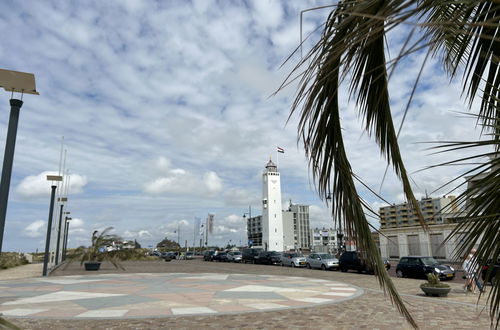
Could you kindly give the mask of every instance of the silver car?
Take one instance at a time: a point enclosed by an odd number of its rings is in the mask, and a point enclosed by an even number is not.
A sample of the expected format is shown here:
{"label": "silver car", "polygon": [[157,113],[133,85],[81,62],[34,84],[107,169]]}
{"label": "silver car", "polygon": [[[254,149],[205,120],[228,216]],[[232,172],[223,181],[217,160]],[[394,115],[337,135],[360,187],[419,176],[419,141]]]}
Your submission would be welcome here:
{"label": "silver car", "polygon": [[241,262],[242,260],[242,253],[239,251],[230,251],[232,252],[228,252],[227,256],[227,260],[230,262]]}
{"label": "silver car", "polygon": [[282,255],[281,264],[282,266],[301,267],[305,267],[306,265],[306,259],[302,254],[298,253],[288,252],[284,252]]}
{"label": "silver car", "polygon": [[306,267],[310,269],[312,268],[316,268],[324,270],[334,269],[338,269],[339,267],[339,260],[333,256],[329,254],[325,253],[312,253],[307,257],[306,262]]}

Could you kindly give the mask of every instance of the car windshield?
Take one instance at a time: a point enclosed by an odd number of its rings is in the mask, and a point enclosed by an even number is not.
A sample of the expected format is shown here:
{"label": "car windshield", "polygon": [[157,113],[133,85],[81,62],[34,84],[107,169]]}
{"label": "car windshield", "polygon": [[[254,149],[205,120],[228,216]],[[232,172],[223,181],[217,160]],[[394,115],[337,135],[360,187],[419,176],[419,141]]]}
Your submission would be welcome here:
{"label": "car windshield", "polygon": [[329,254],[318,254],[319,257],[321,257],[321,259],[333,259],[334,257]]}
{"label": "car windshield", "polygon": [[241,255],[241,252],[233,252],[233,255]]}
{"label": "car windshield", "polygon": [[426,258],[421,258],[421,262],[422,261],[424,265],[429,266],[439,265],[439,262],[432,257],[424,257]]}
{"label": "car windshield", "polygon": [[281,256],[281,253],[277,252],[271,252],[271,255],[276,256],[277,255]]}
{"label": "car windshield", "polygon": [[304,256],[301,254],[291,254],[292,259],[293,258],[302,257]]}

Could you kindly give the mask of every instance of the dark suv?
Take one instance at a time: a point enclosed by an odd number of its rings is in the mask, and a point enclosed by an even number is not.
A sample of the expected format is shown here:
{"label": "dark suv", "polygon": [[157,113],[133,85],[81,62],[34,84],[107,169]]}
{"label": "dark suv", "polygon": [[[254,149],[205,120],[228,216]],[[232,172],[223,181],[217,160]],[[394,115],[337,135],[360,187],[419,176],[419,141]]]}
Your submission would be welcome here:
{"label": "dark suv", "polygon": [[399,262],[396,268],[396,273],[397,277],[408,277],[423,278],[425,279],[427,274],[432,273],[437,274],[441,280],[452,280],[455,276],[455,270],[451,267],[446,265],[442,265],[436,260],[432,257],[428,256],[410,256],[406,257],[402,257]]}
{"label": "dark suv", "polygon": [[364,272],[371,273],[374,271],[358,256],[358,252],[354,251],[344,251],[340,257],[339,262],[339,268],[342,272],[346,272],[351,269],[360,272]]}
{"label": "dark suv", "polygon": [[280,264],[281,262],[281,257],[282,257],[281,253],[274,251],[264,251],[259,253],[258,257],[255,259],[255,263],[262,264]]}
{"label": "dark suv", "polygon": [[264,251],[263,250],[262,248],[247,248],[242,250],[242,262],[247,263],[255,263],[255,261],[257,258],[260,252]]}
{"label": "dark suv", "polygon": [[206,261],[213,261],[213,258],[215,254],[215,251],[213,250],[206,250],[205,252],[204,250],[203,256],[203,260]]}

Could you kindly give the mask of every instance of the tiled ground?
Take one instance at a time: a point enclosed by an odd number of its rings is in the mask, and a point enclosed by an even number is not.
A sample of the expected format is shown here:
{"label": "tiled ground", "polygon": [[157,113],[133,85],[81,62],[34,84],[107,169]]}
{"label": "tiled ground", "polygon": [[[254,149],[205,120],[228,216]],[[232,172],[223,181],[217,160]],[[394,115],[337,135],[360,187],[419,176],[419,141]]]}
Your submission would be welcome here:
{"label": "tiled ground", "polygon": [[[198,260],[165,262],[159,261],[132,261],[124,262],[125,271],[115,269],[111,264],[103,264],[98,274],[156,273],[165,274],[184,273],[198,275],[202,273],[271,275],[290,277],[299,277],[345,283],[364,290],[364,294],[355,298],[332,304],[318,304],[302,308],[282,309],[267,311],[221,314],[200,314],[168,315],[164,317],[132,318],[74,318],[4,317],[23,329],[60,330],[75,329],[79,330],[110,329],[204,329],[327,329],[412,329],[380,289],[377,279],[373,276],[351,272],[346,273],[274,266],[205,262]],[[392,278],[393,282],[420,329],[490,329],[487,300],[491,287],[487,285],[487,293],[481,296],[462,292],[462,283],[448,282],[452,289],[448,297],[425,297],[419,288],[422,280],[403,278]],[[66,268],[62,267],[53,272],[50,277],[71,275],[89,279],[93,276],[81,268],[79,263],[73,263]],[[7,272],[0,270],[0,281]],[[126,288],[128,293],[136,288]],[[200,300],[208,297],[200,296]],[[123,309],[117,306],[116,310]]]}
{"label": "tiled ground", "polygon": [[337,281],[273,275],[203,273],[199,274],[175,273],[169,274],[153,273],[82,275],[0,281],[0,313],[8,317],[51,318],[118,318],[163,317],[185,315],[241,313],[309,307],[339,302],[358,297],[364,292],[360,289]]}

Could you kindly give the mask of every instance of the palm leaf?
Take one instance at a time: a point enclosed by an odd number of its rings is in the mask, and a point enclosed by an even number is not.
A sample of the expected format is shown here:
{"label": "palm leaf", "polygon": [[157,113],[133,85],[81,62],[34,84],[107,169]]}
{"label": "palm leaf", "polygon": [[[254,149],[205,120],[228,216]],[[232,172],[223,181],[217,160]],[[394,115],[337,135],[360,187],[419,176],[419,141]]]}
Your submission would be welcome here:
{"label": "palm leaf", "polygon": [[318,182],[319,195],[325,197],[332,195],[333,199],[333,215],[336,221],[345,221],[345,226],[348,236],[355,238],[360,249],[366,252],[367,262],[374,268],[381,287],[388,293],[391,300],[412,326],[417,326],[397,292],[385,269],[378,249],[373,241],[367,219],[364,213],[362,201],[357,193],[350,164],[347,157],[343,141],[338,100],[339,85],[343,77],[347,76],[349,70],[345,69],[341,74],[341,68],[352,68],[351,94],[357,89],[357,103],[366,122],[366,130],[374,134],[383,154],[392,162],[397,174],[401,177],[407,198],[418,208],[418,203],[413,195],[399,150],[390,112],[384,53],[384,20],[379,16],[389,15],[390,9],[386,5],[386,1],[368,1],[364,2],[342,2],[329,17],[321,40],[308,54],[311,63],[302,76],[298,94],[292,109],[292,113],[303,104],[299,124],[299,134],[302,138],[314,177]]}
{"label": "palm leaf", "polygon": [[[402,58],[430,46],[430,53],[442,55],[445,70],[453,77],[463,70],[464,74],[464,89],[470,106],[479,89],[483,89],[479,117],[482,129],[492,130],[494,144],[500,140],[499,91],[500,76],[498,63],[500,58],[498,5],[491,1],[435,1],[431,0],[415,1],[382,0],[350,1],[341,1],[327,19],[322,37],[293,71],[300,77],[300,83],[290,116],[300,108],[299,136],[302,140],[321,197],[333,196],[333,214],[335,221],[344,221],[348,235],[355,238],[359,247],[368,252],[368,258],[378,273],[380,284],[389,294],[391,300],[412,325],[417,327],[393,287],[392,283],[383,271],[380,256],[372,240],[362,208],[363,202],[357,193],[353,180],[353,174],[347,158],[342,137],[338,99],[339,88],[344,80],[350,78],[349,89],[350,97],[355,99],[367,132],[374,136],[380,150],[401,180],[404,192],[408,201],[418,213],[421,224],[426,228],[418,204],[412,192],[408,176],[400,153],[392,118],[387,87],[387,64],[384,48],[384,38],[387,31],[414,18],[413,26],[424,26],[426,43],[420,38],[401,52],[397,58],[389,62],[393,70]],[[462,253],[480,240],[485,247],[478,252],[481,258],[498,257],[498,236],[498,201],[492,195],[498,196],[499,188],[495,174],[490,174],[487,181],[478,183],[485,190],[473,192],[476,203],[469,211],[471,221],[464,221],[456,230],[469,230],[467,238],[456,254]],[[498,326],[499,290],[496,286],[489,296],[492,322],[496,317]],[[470,192],[458,198],[463,203],[472,196]],[[465,148],[464,144],[455,144],[453,148]],[[302,73],[300,69],[308,63],[307,67]],[[498,144],[495,149],[498,154]]]}
{"label": "palm leaf", "polygon": [[19,330],[22,328],[20,328],[14,324],[8,321],[1,317],[2,314],[0,312],[0,328],[3,328],[15,330]]}

